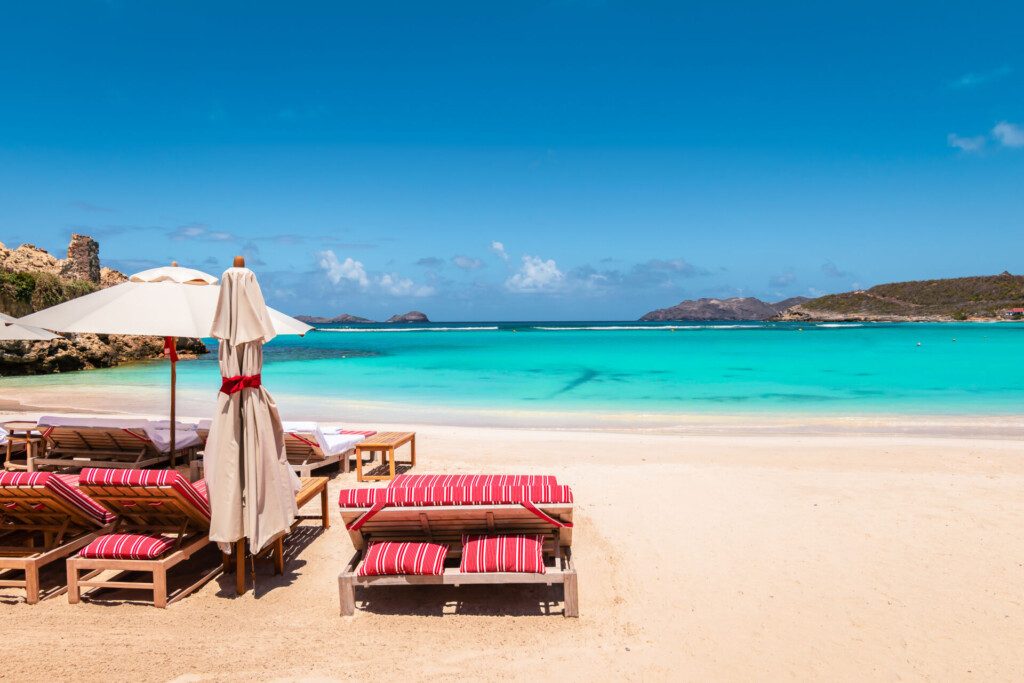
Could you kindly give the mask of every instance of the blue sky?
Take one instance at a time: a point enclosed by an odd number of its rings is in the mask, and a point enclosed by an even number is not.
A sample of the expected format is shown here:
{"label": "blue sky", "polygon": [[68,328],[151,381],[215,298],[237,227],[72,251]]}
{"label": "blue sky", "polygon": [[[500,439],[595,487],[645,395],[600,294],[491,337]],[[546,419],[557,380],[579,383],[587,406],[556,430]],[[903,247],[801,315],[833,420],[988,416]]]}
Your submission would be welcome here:
{"label": "blue sky", "polygon": [[206,3],[78,0],[5,6],[0,66],[0,241],[32,242],[60,254],[73,230],[98,237],[104,262],[128,272],[172,260],[218,273],[236,252],[247,254],[272,304],[294,313],[352,313],[378,318],[415,307],[440,320],[533,319],[628,319],[690,297],[748,295],[770,299],[837,291],[889,281],[1024,270],[1024,3],[663,3],[574,1],[497,3]]}

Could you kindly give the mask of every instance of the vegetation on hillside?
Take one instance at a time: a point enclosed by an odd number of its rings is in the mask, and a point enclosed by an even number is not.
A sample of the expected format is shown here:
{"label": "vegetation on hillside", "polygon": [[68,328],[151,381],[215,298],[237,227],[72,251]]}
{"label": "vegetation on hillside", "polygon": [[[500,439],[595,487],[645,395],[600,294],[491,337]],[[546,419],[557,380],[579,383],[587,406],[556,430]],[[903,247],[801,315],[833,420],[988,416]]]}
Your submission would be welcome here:
{"label": "vegetation on hillside", "polygon": [[944,317],[954,319],[983,318],[999,318],[1009,308],[1024,307],[1024,276],[1003,273],[999,275],[903,282],[879,285],[866,290],[823,296],[803,303],[799,307],[808,313],[839,314],[855,316]]}
{"label": "vegetation on hillside", "polygon": [[85,280],[65,280],[48,273],[40,273],[0,271],[0,310],[15,317],[20,317],[92,292],[97,290],[99,286]]}

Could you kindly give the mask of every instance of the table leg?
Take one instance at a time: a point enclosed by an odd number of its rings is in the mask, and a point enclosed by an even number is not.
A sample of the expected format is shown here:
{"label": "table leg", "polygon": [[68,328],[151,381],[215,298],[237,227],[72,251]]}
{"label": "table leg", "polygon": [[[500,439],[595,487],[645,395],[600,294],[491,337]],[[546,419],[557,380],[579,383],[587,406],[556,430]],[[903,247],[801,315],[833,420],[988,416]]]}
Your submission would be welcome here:
{"label": "table leg", "polygon": [[386,451],[386,455],[389,461],[389,465],[390,479],[394,481],[396,474],[395,449],[393,446]]}
{"label": "table leg", "polygon": [[322,526],[325,530],[330,528],[330,522],[328,502],[328,494],[326,484],[321,491],[320,495],[321,499]]}
{"label": "table leg", "polygon": [[361,449],[357,449],[357,481],[362,482],[363,480],[363,461],[362,463],[363,453]]}
{"label": "table leg", "polygon": [[416,437],[414,432],[410,443],[411,447],[411,466],[415,468],[416,460]]}

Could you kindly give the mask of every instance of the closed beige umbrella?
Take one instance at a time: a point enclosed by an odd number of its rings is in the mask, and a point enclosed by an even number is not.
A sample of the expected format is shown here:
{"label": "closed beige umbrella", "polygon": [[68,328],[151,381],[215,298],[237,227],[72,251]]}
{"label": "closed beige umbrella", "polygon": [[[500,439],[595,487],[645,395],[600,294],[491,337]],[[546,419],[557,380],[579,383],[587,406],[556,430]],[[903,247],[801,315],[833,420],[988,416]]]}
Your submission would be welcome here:
{"label": "closed beige umbrella", "polygon": [[[258,553],[289,530],[298,513],[295,497],[300,482],[287,462],[281,420],[275,403],[261,383],[262,346],[276,335],[255,274],[245,267],[233,267],[224,272],[210,335],[219,339],[219,363],[223,380],[204,455],[205,475],[212,513],[210,539],[218,543],[224,552],[230,553],[236,540],[248,539],[251,552]],[[237,257],[235,265],[244,265],[244,261]]]}

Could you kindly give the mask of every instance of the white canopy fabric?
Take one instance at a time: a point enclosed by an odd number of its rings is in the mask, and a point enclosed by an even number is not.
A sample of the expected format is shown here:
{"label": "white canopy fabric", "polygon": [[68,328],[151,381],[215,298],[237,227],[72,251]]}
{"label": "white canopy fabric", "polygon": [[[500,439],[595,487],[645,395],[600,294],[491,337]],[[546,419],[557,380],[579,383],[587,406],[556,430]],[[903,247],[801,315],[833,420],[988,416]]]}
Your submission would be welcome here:
{"label": "white canopy fabric", "polygon": [[0,313],[0,341],[16,340],[37,341],[43,341],[55,339],[57,336],[45,330],[40,328],[22,324],[19,320],[5,314]]}
{"label": "white canopy fabric", "polygon": [[[59,332],[140,335],[167,337],[209,337],[221,289],[214,276],[189,268],[170,266],[148,270],[132,275],[128,281],[31,314],[16,321],[22,325],[29,325]],[[276,334],[303,335],[313,327],[268,307],[270,328],[269,342]]]}
{"label": "white canopy fabric", "polygon": [[252,552],[257,553],[290,528],[298,513],[294,496],[301,484],[287,462],[282,424],[276,405],[266,389],[255,381],[262,371],[262,346],[276,332],[255,275],[246,268],[231,268],[224,273],[210,335],[220,340],[218,357],[223,378],[246,378],[241,388],[233,393],[219,393],[217,408],[211,424],[204,455],[205,476],[211,508],[211,540],[216,541],[224,552],[231,552],[235,541],[246,537]]}

